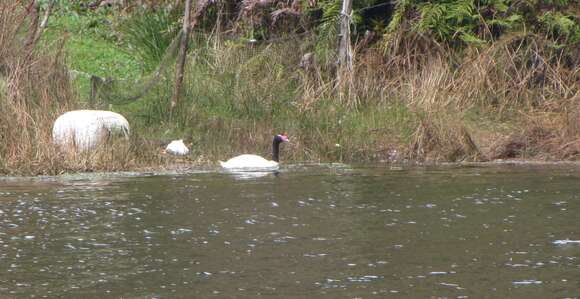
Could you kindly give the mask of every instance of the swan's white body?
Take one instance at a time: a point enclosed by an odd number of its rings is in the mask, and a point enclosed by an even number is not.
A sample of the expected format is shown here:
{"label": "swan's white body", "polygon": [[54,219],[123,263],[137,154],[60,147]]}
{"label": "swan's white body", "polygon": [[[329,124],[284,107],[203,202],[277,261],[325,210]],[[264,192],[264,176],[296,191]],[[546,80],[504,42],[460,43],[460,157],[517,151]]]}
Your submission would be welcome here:
{"label": "swan's white body", "polygon": [[279,163],[274,161],[268,160],[262,157],[257,155],[247,154],[243,154],[230,159],[227,162],[219,161],[222,167],[229,170],[244,171],[256,171],[271,170],[275,170],[279,169]]}
{"label": "swan's white body", "polygon": [[56,144],[63,146],[69,145],[75,147],[80,150],[90,150],[96,148],[101,142],[106,141],[107,137],[111,135],[120,135],[128,139],[129,135],[129,123],[122,115],[110,111],[90,110],[76,110],[62,114],[54,123],[52,134],[53,139]]}
{"label": "swan's white body", "polygon": [[177,155],[181,156],[189,154],[189,150],[182,140],[175,140],[173,141],[167,145],[166,149],[166,153],[172,154],[173,155]]}

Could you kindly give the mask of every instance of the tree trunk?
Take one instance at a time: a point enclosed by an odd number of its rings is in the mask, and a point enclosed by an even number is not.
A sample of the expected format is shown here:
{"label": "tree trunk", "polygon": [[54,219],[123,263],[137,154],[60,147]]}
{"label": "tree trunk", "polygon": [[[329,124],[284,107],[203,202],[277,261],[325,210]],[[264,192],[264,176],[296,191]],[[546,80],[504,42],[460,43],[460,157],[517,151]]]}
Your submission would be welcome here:
{"label": "tree trunk", "polygon": [[33,1],[30,6],[29,9],[29,15],[30,19],[28,37],[27,36],[26,46],[26,50],[28,53],[28,55],[31,55],[35,45],[35,38],[37,34],[38,29],[39,13],[39,5],[38,1]]}
{"label": "tree trunk", "polygon": [[351,33],[350,28],[352,13],[352,0],[343,0],[342,10],[340,16],[341,23],[340,24],[340,40],[338,52],[339,64],[337,76],[339,86],[343,83],[344,76],[350,77],[352,70],[352,51],[350,37]]}
{"label": "tree trunk", "polygon": [[185,8],[183,22],[183,26],[181,31],[181,35],[179,53],[177,63],[175,83],[174,87],[173,94],[171,101],[170,114],[170,120],[174,109],[177,105],[180,97],[181,88],[183,81],[185,64],[187,52],[187,47],[189,40],[190,16],[191,0],[185,0]]}
{"label": "tree trunk", "polygon": [[34,44],[36,44],[40,38],[43,32],[46,28],[48,25],[48,21],[54,5],[55,1],[56,0],[49,0],[43,19],[40,24],[35,36],[34,40]]}

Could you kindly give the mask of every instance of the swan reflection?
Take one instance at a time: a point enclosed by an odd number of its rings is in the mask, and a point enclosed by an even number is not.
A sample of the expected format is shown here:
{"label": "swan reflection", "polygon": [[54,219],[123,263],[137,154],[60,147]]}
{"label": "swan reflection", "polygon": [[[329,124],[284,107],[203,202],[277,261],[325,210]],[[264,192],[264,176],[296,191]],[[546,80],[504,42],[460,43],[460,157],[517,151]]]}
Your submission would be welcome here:
{"label": "swan reflection", "polygon": [[269,176],[274,177],[274,176],[278,176],[279,172],[277,171],[229,171],[225,172],[227,173],[233,177],[237,180],[249,180],[261,178]]}

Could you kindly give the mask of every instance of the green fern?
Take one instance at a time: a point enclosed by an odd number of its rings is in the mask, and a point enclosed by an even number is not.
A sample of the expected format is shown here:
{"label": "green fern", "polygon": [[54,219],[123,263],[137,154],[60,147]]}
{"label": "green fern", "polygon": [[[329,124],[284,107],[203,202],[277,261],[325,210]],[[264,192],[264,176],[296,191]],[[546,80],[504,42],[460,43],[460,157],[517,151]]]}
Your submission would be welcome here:
{"label": "green fern", "polygon": [[464,32],[462,32],[460,36],[460,39],[466,43],[469,44],[484,44],[485,42],[485,41],[472,34]]}
{"label": "green fern", "polygon": [[421,16],[419,22],[415,24],[414,28],[418,31],[424,33],[430,32],[436,36],[441,41],[453,43],[454,41],[461,40],[465,42],[472,42],[479,43],[482,41],[474,35],[480,18],[480,17],[472,0],[461,0],[459,1],[452,1],[436,3],[425,3],[418,5]]}
{"label": "green fern", "polygon": [[321,60],[322,64],[328,64],[333,60],[336,43],[337,27],[339,20],[340,13],[342,2],[341,0],[333,0],[325,3],[319,3],[319,5],[323,10],[323,16],[321,17],[320,24],[317,29],[318,33],[318,37],[316,42],[315,49],[317,59]]}
{"label": "green fern", "polygon": [[523,21],[523,19],[521,15],[520,15],[515,14],[511,16],[506,18],[497,18],[487,21],[487,24],[493,26],[499,26],[504,28],[513,29]]}
{"label": "green fern", "polygon": [[388,26],[387,27],[387,32],[393,32],[398,29],[400,25],[401,25],[405,15],[412,5],[412,0],[399,0],[398,2],[397,0],[396,8],[392,18]]}
{"label": "green fern", "polygon": [[322,26],[331,25],[337,23],[339,19],[342,2],[341,0],[335,0],[324,3],[319,4],[323,10],[323,14],[320,21]]}
{"label": "green fern", "polygon": [[567,6],[575,2],[577,6],[577,0],[543,0],[543,3],[554,6],[557,8],[562,8]]}
{"label": "green fern", "polygon": [[[320,20],[320,24],[317,29],[318,31],[318,37],[316,45],[316,57],[317,57],[327,63],[334,59],[334,50],[335,52],[338,30],[338,25],[340,21],[340,17],[343,0],[331,0],[324,2],[319,2],[319,7],[323,9],[323,14]],[[357,8],[353,6],[352,23],[355,27],[363,21],[361,17],[357,12]],[[360,7],[366,7],[373,1],[366,0],[353,2],[353,5]]]}
{"label": "green fern", "polygon": [[548,11],[538,18],[541,23],[546,29],[547,33],[556,39],[561,38],[566,39],[570,38],[574,41],[577,41],[580,30],[579,24],[571,17],[566,16],[558,12],[554,12]]}
{"label": "green fern", "polygon": [[509,8],[510,2],[509,0],[481,0],[483,1],[479,1],[480,6],[482,7],[486,7],[493,8],[499,12],[503,13],[507,12]]}
{"label": "green fern", "polygon": [[449,5],[450,12],[447,16],[447,18],[451,23],[455,23],[461,25],[471,25],[475,23],[478,19],[479,15],[475,8],[474,1],[470,0],[461,0],[463,1],[458,1]]}

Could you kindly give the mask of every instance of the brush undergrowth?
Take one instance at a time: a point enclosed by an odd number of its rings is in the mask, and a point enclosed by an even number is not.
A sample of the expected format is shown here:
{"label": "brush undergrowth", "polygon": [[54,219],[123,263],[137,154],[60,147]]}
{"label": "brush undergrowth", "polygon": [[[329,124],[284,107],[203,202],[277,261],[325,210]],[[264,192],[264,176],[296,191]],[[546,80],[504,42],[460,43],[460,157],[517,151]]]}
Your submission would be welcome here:
{"label": "brush undergrowth", "polygon": [[[451,49],[441,50],[424,43],[424,47],[384,48],[368,49],[358,55],[355,75],[345,95],[337,95],[331,74],[322,67],[306,70],[299,68],[301,52],[291,50],[298,41],[280,42],[259,47],[243,47],[234,43],[221,42],[201,37],[195,42],[187,74],[185,96],[176,119],[180,129],[193,143],[199,155],[214,161],[237,153],[252,152],[268,155],[271,137],[274,132],[287,131],[294,140],[284,154],[284,159],[295,161],[400,161],[408,159],[423,161],[482,161],[499,158],[578,159],[580,151],[578,129],[578,87],[575,80],[578,70],[565,64],[565,52],[554,50],[542,36],[519,35],[507,37],[488,47],[459,53]],[[523,138],[527,141],[518,144],[514,155],[504,153],[514,140]],[[168,107],[166,101],[150,107]]]}
{"label": "brush undergrowth", "polygon": [[324,82],[314,81],[309,74],[296,67],[301,57],[299,52],[289,50],[297,41],[293,40],[264,47],[249,48],[232,42],[221,42],[201,37],[193,42],[194,46],[186,73],[184,95],[170,124],[163,121],[168,112],[171,84],[161,84],[153,94],[125,107],[131,114],[144,116],[136,119],[149,127],[156,127],[156,135],[166,139],[175,138],[184,138],[192,144],[193,156],[209,161],[223,160],[235,154],[246,153],[256,153],[269,157],[271,150],[271,140],[274,133],[287,132],[293,141],[283,149],[283,160],[290,161],[362,161],[387,159],[393,155],[393,151],[400,150],[400,141],[411,133],[415,116],[400,100],[379,101],[352,109],[336,98],[332,81]]}
{"label": "brush undergrowth", "polygon": [[[87,105],[78,101],[77,86],[71,83],[66,65],[85,64],[90,72],[91,63],[108,65],[101,70],[115,75],[115,60],[123,55],[149,55],[148,61],[130,64],[128,73],[139,74],[145,65],[163,58],[158,51],[170,44],[166,36],[161,44],[146,43],[147,38],[134,38],[125,50],[110,50],[111,56],[99,57],[95,48],[95,59],[85,59],[82,49],[68,50],[69,61],[64,60],[65,47],[47,34],[54,50],[23,52],[23,12],[3,16],[0,32],[0,113],[7,116],[0,119],[0,172],[39,173],[61,173],[67,171],[121,170],[137,167],[165,165],[173,161],[158,154],[163,144],[172,139],[183,138],[191,145],[190,162],[214,164],[235,154],[256,153],[269,157],[272,135],[279,132],[287,132],[292,142],[281,149],[284,161],[349,162],[384,161],[478,161],[502,158],[557,159],[577,160],[580,154],[578,68],[577,51],[555,47],[545,36],[528,33],[505,35],[493,43],[458,49],[447,47],[422,35],[401,29],[391,33],[375,46],[357,49],[354,74],[341,93],[337,92],[333,66],[323,56],[306,68],[299,66],[304,52],[321,53],[321,44],[308,39],[285,39],[273,43],[250,45],[195,31],[187,64],[183,95],[170,121],[169,110],[173,81],[173,67],[166,67],[155,79],[155,85],[144,95],[128,102],[109,100],[108,106],[128,117],[134,135],[130,142],[105,146],[93,154],[63,153],[50,142],[50,130],[53,121],[60,113]],[[138,93],[144,84],[125,80],[116,87],[126,93]],[[120,48],[124,44],[91,34],[80,36],[73,37],[93,43],[114,43]]]}
{"label": "brush undergrowth", "polygon": [[94,151],[79,153],[58,147],[52,141],[52,123],[62,113],[82,107],[71,81],[71,75],[65,61],[64,42],[60,42],[48,47],[31,48],[26,43],[28,31],[24,27],[27,15],[19,3],[9,3],[1,2],[0,7],[0,116],[0,173],[17,174],[56,174],[72,171],[116,171],[141,166],[162,164],[162,159],[158,157],[156,148],[138,134],[132,137],[131,142],[107,144]]}

